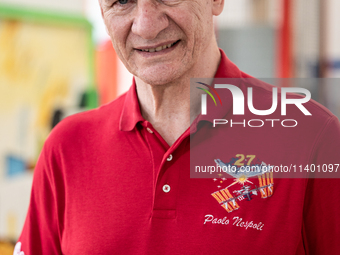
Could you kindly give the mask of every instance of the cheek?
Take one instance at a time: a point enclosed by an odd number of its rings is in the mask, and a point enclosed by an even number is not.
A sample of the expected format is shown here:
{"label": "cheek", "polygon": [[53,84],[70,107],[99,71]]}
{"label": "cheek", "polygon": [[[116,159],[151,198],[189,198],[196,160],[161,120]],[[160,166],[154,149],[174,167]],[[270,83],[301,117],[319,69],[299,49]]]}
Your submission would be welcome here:
{"label": "cheek", "polygon": [[212,25],[212,15],[208,13],[209,5],[203,6],[196,2],[189,2],[181,11],[177,11],[171,15],[174,19],[175,23],[184,31],[187,36],[192,35],[196,37],[205,35],[210,32],[209,30]]}
{"label": "cheek", "polygon": [[109,34],[114,45],[115,46],[121,47],[126,44],[126,39],[129,33],[130,28],[128,20],[124,17],[123,16],[120,16],[116,17],[111,17],[106,18],[106,22],[105,23],[107,27],[108,31]]}
{"label": "cheek", "polygon": [[127,39],[129,32],[129,27],[123,17],[114,17],[110,19],[105,21],[107,28],[109,36],[110,36],[113,47],[120,60],[123,62],[125,66],[128,66],[128,60],[129,56],[127,44],[128,43]]}

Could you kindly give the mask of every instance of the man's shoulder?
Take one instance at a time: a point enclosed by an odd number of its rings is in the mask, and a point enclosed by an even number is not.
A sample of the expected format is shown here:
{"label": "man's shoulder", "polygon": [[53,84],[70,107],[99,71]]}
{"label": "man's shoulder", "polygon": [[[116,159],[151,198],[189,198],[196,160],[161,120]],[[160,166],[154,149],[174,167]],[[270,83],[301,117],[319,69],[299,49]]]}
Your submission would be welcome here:
{"label": "man's shoulder", "polygon": [[108,103],[97,108],[86,111],[69,116],[63,119],[51,132],[47,140],[48,143],[52,143],[72,140],[79,139],[84,139],[98,136],[98,134],[103,134],[109,132],[115,132],[119,131],[119,123],[126,96],[126,93],[116,99]]}

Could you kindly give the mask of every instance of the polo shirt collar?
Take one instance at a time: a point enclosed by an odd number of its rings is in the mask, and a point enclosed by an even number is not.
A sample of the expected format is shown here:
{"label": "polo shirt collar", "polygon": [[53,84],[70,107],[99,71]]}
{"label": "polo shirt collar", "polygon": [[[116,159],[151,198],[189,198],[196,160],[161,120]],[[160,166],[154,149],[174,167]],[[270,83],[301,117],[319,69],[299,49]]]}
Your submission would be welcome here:
{"label": "polo shirt collar", "polygon": [[[138,98],[137,96],[135,78],[133,78],[133,82],[130,88],[125,97],[125,101],[123,107],[119,125],[119,129],[122,131],[129,131],[133,130],[137,123],[141,121],[145,121],[141,114],[141,111]],[[220,49],[221,57],[220,63],[214,78],[242,78],[242,73],[234,63],[229,60],[223,50]],[[220,118],[226,115],[231,107],[231,100],[224,100],[229,104],[225,107],[221,107],[221,109],[210,114],[205,116],[200,116],[194,121],[197,123],[200,121],[205,120],[211,122],[215,118]]]}
{"label": "polo shirt collar", "polygon": [[218,68],[214,78],[240,78],[242,77],[242,73],[236,65],[231,61],[228,58],[222,49],[220,49],[221,56],[221,60]]}
{"label": "polo shirt collar", "polygon": [[129,131],[133,130],[137,123],[141,121],[145,121],[141,114],[141,111],[138,98],[137,96],[135,78],[133,78],[133,82],[125,97],[125,101],[123,107],[119,125],[119,129],[122,131]]}

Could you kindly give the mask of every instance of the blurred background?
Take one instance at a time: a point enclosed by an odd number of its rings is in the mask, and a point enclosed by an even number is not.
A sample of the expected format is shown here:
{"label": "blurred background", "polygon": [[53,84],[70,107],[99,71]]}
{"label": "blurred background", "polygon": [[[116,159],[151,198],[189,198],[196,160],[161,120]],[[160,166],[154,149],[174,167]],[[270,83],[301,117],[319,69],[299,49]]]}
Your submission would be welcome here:
{"label": "blurred background", "polygon": [[[0,0],[0,255],[12,254],[13,246],[19,235],[24,222],[29,200],[33,170],[42,146],[51,129],[63,118],[72,114],[99,106],[112,100],[126,91],[131,84],[132,78],[117,57],[103,26],[97,0]],[[223,13],[215,19],[215,28],[219,45],[240,69],[258,78],[300,78],[292,80],[287,79],[286,86],[293,85],[295,81],[303,77],[303,85],[311,90],[313,98],[321,102],[340,117],[340,87],[337,83],[340,76],[340,30],[338,26],[340,18],[336,10],[340,10],[340,0],[225,0],[225,7]]]}

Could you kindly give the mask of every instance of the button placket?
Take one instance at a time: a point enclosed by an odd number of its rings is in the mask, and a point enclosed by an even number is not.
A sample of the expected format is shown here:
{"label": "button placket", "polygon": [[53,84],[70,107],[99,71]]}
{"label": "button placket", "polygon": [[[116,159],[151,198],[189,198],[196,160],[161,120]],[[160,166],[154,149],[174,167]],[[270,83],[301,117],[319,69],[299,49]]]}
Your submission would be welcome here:
{"label": "button placket", "polygon": [[167,159],[167,161],[171,161],[173,159],[173,155],[171,154],[170,154]]}
{"label": "button placket", "polygon": [[[182,157],[187,151],[188,144],[186,140],[181,146],[178,144],[175,146],[165,149],[166,150],[163,156],[162,162],[159,169],[160,169],[156,184],[152,218],[168,219],[172,219],[176,218],[177,212],[177,201],[179,193],[178,183],[179,181],[180,171],[182,168],[183,164],[187,166],[185,168],[189,169],[187,162],[186,157]],[[176,155],[172,154],[176,152]],[[173,157],[176,156],[176,159]]]}
{"label": "button placket", "polygon": [[151,134],[155,133],[148,127],[145,129]]}
{"label": "button placket", "polygon": [[166,184],[162,186],[164,187],[162,188],[165,193],[169,193],[171,188],[170,189],[170,185]]}

